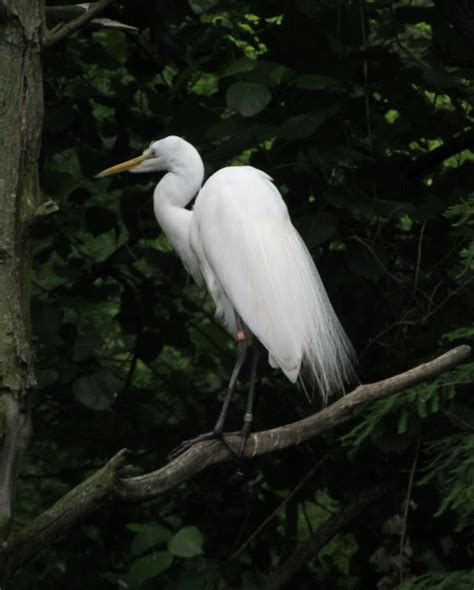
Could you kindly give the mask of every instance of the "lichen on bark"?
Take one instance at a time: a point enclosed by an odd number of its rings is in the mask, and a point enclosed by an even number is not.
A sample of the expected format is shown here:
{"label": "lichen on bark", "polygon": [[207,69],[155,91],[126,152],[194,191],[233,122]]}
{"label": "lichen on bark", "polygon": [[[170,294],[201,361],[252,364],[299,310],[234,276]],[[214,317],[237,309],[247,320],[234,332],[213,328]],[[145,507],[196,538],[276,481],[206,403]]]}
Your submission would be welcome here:
{"label": "lichen on bark", "polygon": [[39,153],[43,110],[42,72],[41,63],[41,41],[43,17],[43,0],[0,0],[0,142],[4,147],[0,161],[0,273],[0,431],[0,542],[7,537],[10,529],[15,485],[21,455],[28,442],[30,427],[30,396],[35,383],[31,342],[30,299],[30,283],[32,251],[28,220],[37,209],[41,199],[38,184],[37,162]]}

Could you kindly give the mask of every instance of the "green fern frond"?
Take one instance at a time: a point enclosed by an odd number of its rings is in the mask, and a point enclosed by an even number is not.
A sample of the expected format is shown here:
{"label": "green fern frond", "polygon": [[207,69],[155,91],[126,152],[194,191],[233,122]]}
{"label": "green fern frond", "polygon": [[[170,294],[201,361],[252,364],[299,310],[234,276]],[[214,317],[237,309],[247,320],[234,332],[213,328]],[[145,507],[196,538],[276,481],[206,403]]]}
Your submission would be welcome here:
{"label": "green fern frond", "polygon": [[474,433],[458,433],[426,446],[426,451],[433,456],[428,468],[428,473],[418,482],[421,485],[433,482],[438,484],[442,492],[442,502],[436,514],[438,516],[451,509],[457,512],[459,516],[458,530],[474,523]]}
{"label": "green fern frond", "polygon": [[453,226],[458,227],[462,225],[474,225],[474,195],[470,195],[465,199],[463,199],[458,203],[450,207],[446,210],[445,215],[448,219],[453,220]]}
{"label": "green fern frond", "polygon": [[452,331],[444,335],[444,338],[449,342],[457,341],[462,340],[462,341],[469,340],[474,340],[474,325],[470,326],[465,326]]}
{"label": "green fern frond", "polygon": [[474,569],[472,570],[464,570],[447,573],[437,574],[427,574],[406,582],[401,585],[397,586],[396,590],[459,590],[463,589],[470,590],[474,587]]}
{"label": "green fern frond", "polygon": [[414,420],[424,420],[448,406],[455,395],[457,385],[470,383],[474,382],[474,363],[468,363],[458,367],[452,371],[442,374],[434,381],[430,383],[423,383],[389,398],[375,403],[367,412],[359,423],[346,435],[342,439],[343,445],[350,449],[349,454],[352,458],[366,442],[378,437],[395,421],[396,431],[399,435],[406,433],[409,425]]}

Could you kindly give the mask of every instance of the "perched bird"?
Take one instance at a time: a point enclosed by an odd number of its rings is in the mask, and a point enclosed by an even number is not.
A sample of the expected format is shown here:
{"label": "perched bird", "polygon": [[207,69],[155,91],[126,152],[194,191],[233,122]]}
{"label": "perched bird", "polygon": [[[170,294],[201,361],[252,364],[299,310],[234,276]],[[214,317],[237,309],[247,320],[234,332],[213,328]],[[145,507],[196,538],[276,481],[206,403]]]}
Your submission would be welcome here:
{"label": "perched bird", "polygon": [[[216,305],[217,315],[237,341],[237,359],[219,417],[213,430],[179,446],[179,453],[198,441],[222,436],[225,418],[235,384],[244,361],[253,335],[268,352],[270,365],[281,369],[293,384],[298,378],[315,383],[324,401],[332,391],[342,389],[344,383],[353,376],[354,352],[333,309],[312,258],[301,237],[291,222],[286,205],[269,175],[251,166],[233,166],[220,169],[203,184],[204,168],[200,155],[190,143],[175,135],[152,142],[140,156],[102,171],[97,176],[104,177],[124,171],[139,173],[165,171],[165,175],[154,189],[154,210],[157,221],[182,260],[185,267],[199,285],[205,284]],[[253,356],[248,401],[241,436],[241,453],[250,430],[252,416],[258,351]],[[192,211],[185,208],[195,196],[195,203]]]}

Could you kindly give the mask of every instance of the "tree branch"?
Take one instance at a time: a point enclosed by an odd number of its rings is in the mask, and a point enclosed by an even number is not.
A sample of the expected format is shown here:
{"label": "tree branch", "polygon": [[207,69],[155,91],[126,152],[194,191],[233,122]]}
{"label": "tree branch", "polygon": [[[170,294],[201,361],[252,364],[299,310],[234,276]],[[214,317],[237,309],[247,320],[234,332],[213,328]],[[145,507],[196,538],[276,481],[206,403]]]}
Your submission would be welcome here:
{"label": "tree branch", "polygon": [[299,545],[283,564],[269,576],[265,590],[278,590],[286,585],[299,571],[305,567],[334,536],[341,532],[351,520],[355,518],[368,506],[388,492],[393,485],[393,482],[385,482],[375,487],[360,493],[352,502],[345,506],[337,513],[327,519],[304,544]]}
{"label": "tree branch", "polygon": [[[49,6],[45,7],[45,11],[46,21],[48,28],[52,28],[59,23],[64,24],[64,21],[70,21],[86,13],[94,7],[98,2],[94,2],[92,3],[57,6]],[[94,18],[87,23],[93,27],[100,29],[109,28],[130,31],[138,31],[138,28],[118,21],[106,18]]]}
{"label": "tree branch", "polygon": [[[240,439],[237,435],[227,435],[225,445],[217,441],[208,441],[199,443],[161,469],[144,475],[119,479],[119,473],[124,463],[124,450],[115,456],[105,467],[70,492],[31,523],[17,533],[3,546],[4,560],[12,571],[36,554],[39,550],[52,544],[71,529],[77,521],[103,504],[116,498],[128,502],[136,502],[148,500],[164,493],[189,480],[210,465],[232,460],[233,456],[228,447],[238,452]],[[243,454],[247,459],[297,445],[358,416],[371,404],[440,374],[460,364],[471,354],[471,347],[463,345],[449,351],[433,360],[390,378],[374,383],[360,386],[325,409],[302,420],[274,429],[252,434],[249,438]]]}
{"label": "tree branch", "polygon": [[[360,415],[372,403],[432,378],[458,365],[470,355],[471,348],[465,344],[451,350],[433,360],[390,378],[375,383],[362,385],[321,411],[301,420],[284,426],[250,435],[245,448],[244,454],[247,459],[300,444]],[[185,453],[160,470],[122,481],[118,494],[124,501],[143,501],[164,493],[192,477],[210,465],[223,462],[232,459],[232,455],[227,446],[238,452],[240,440],[238,435],[225,436],[226,446],[217,441],[206,441],[195,445]]]}
{"label": "tree branch", "polygon": [[48,27],[61,23],[64,21],[70,21],[82,15],[97,3],[88,3],[86,4],[74,4],[70,5],[48,6],[45,7],[45,14]]}
{"label": "tree branch", "polygon": [[91,20],[100,12],[115,0],[101,0],[97,2],[89,5],[87,10],[86,10],[79,16],[66,23],[62,23],[50,31],[47,32],[43,41],[43,47],[47,48],[52,46],[74,33]]}
{"label": "tree branch", "polygon": [[12,392],[0,389],[0,543],[8,537],[13,511],[14,493],[19,466],[22,455],[28,444],[30,433],[30,412],[28,407],[22,407],[28,405],[26,400],[22,400]]}
{"label": "tree branch", "polygon": [[119,473],[125,465],[127,451],[122,450],[113,457],[105,466],[65,495],[49,509],[36,518],[32,523],[3,543],[0,562],[0,568],[10,572],[16,569],[29,558],[37,553],[39,548],[48,546],[61,537],[86,515],[93,510],[101,506],[114,496],[114,490],[119,479]]}

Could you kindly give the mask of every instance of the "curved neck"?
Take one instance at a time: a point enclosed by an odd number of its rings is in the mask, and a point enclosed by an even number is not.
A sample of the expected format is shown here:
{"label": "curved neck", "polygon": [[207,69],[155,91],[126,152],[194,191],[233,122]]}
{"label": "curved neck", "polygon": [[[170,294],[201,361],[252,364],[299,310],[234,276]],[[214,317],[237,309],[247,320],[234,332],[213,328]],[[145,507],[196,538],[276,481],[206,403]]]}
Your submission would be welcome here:
{"label": "curved neck", "polygon": [[196,195],[201,187],[204,174],[204,166],[198,153],[194,149],[195,157],[189,159],[185,167],[174,165],[173,169],[169,171],[157,185],[154,192],[154,213],[159,224],[173,246],[183,257],[190,248],[189,239],[189,230],[192,213],[184,208]]}
{"label": "curved neck", "polygon": [[158,184],[154,192],[154,198],[155,208],[165,204],[165,203],[177,207],[185,207],[193,198],[197,193],[201,187],[204,175],[204,168],[202,160],[196,149],[191,145],[183,142],[183,151],[180,152],[180,158],[167,163],[167,173]]}

